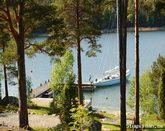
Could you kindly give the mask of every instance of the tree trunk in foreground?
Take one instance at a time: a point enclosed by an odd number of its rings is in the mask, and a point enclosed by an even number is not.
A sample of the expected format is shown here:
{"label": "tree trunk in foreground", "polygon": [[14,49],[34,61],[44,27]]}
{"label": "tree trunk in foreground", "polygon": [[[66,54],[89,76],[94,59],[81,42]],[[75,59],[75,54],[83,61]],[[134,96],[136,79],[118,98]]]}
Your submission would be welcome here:
{"label": "tree trunk in foreground", "polygon": [[120,65],[120,100],[121,98],[120,110],[121,114],[120,117],[121,131],[126,131],[126,47],[127,43],[126,45],[127,33],[127,0],[118,0],[118,15],[119,19],[118,17],[119,29],[119,53],[120,63],[119,61]]}
{"label": "tree trunk in foreground", "polygon": [[9,0],[5,0],[3,4],[5,6],[3,11],[5,18],[1,16],[1,20],[2,19],[8,24],[9,32],[11,32],[12,35],[15,40],[17,47],[17,57],[18,75],[18,85],[19,103],[19,127],[23,128],[27,128],[29,126],[28,119],[27,102],[26,87],[26,83],[25,64],[25,58],[24,45],[25,47],[24,40],[24,25],[23,16],[24,10],[25,0],[17,0],[19,1],[12,3],[15,4],[14,9],[11,7],[11,3],[14,1]]}
{"label": "tree trunk in foreground", "polygon": [[18,38],[16,42],[17,42],[17,47],[18,63],[18,84],[19,88],[18,86],[19,94],[19,127],[27,127],[29,126],[28,119],[27,102],[26,86],[26,82],[25,65],[25,59],[24,44],[25,46],[24,41],[24,32],[23,15],[24,1],[22,0],[23,1],[19,0],[22,1],[19,4],[20,8],[19,15],[19,31]]}
{"label": "tree trunk in foreground", "polygon": [[78,67],[78,95],[80,104],[83,105],[83,99],[82,84],[82,77],[81,62],[81,48],[80,43],[79,28],[80,30],[79,23],[80,25],[79,21],[80,23],[79,16],[80,18],[79,14],[80,16],[79,12],[80,14],[79,9],[79,0],[75,1],[78,2],[76,4],[77,8],[76,6],[76,12],[77,26],[77,61],[78,65],[77,63]]}
{"label": "tree trunk in foreground", "polygon": [[139,34],[138,19],[138,0],[135,0],[134,4],[135,2],[135,119],[134,123],[135,125],[139,125]]}
{"label": "tree trunk in foreground", "polygon": [[[8,89],[7,76],[6,65],[4,63],[3,67],[4,77],[5,90],[5,94],[6,100],[5,104],[8,104],[9,102]],[[5,45],[3,45],[3,52],[5,52]]]}

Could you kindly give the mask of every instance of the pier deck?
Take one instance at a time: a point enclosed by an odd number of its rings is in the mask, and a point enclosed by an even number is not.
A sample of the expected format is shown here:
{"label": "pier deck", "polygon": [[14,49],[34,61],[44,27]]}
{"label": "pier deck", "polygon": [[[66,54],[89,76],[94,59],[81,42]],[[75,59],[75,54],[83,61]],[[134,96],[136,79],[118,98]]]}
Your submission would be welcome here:
{"label": "pier deck", "polygon": [[[32,90],[32,97],[35,98],[40,98],[45,97],[43,98],[48,97],[48,98],[52,97],[52,94],[50,88],[48,86],[49,83],[45,83],[43,84],[39,84],[41,85],[37,87]],[[82,86],[82,90],[85,91],[93,91],[94,89],[94,88],[93,84],[89,83],[83,83]],[[78,84],[74,84],[77,85],[78,87]]]}

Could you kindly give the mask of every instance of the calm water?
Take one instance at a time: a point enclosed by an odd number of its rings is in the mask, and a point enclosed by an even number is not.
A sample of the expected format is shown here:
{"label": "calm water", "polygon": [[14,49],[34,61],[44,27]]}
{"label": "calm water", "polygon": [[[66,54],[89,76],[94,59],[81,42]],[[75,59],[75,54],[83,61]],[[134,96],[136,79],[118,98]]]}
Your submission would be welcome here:
{"label": "calm water", "polygon": [[[88,80],[91,74],[93,80],[97,77],[99,77],[104,71],[114,67],[114,66],[118,65],[119,61],[118,56],[118,47],[116,33],[112,33],[110,34],[103,34],[98,41],[102,46],[102,53],[98,53],[97,57],[88,58],[85,54],[85,50],[82,54],[82,70],[83,82],[88,82]],[[140,74],[142,74],[145,70],[149,69],[153,61],[157,58],[159,54],[164,55],[165,55],[165,31],[158,31],[156,32],[141,32],[140,35]],[[117,110],[119,109],[120,101],[120,97],[119,85],[114,86],[102,88],[98,88],[93,92],[85,92],[84,95],[85,99],[93,98],[92,99],[92,101],[93,107],[101,109]],[[31,77],[32,78],[33,88],[34,88],[40,85],[40,83],[44,83],[46,81],[50,78],[51,66],[50,59],[47,55],[40,54],[38,55],[32,59],[27,58],[26,61],[26,69],[27,75]],[[129,32],[128,35],[127,42],[128,40],[127,57],[127,66],[131,71],[131,78],[134,74],[134,33]],[[82,46],[83,44],[83,49],[86,50],[87,46],[86,41],[83,41]],[[76,56],[75,58],[75,62],[74,69],[75,73],[77,72],[76,61]],[[14,91],[10,91],[13,92],[11,93],[15,95],[18,93]],[[129,83],[127,83],[127,93],[129,88]],[[39,42],[45,38],[38,38]],[[12,86],[10,90],[14,90],[16,89]]]}

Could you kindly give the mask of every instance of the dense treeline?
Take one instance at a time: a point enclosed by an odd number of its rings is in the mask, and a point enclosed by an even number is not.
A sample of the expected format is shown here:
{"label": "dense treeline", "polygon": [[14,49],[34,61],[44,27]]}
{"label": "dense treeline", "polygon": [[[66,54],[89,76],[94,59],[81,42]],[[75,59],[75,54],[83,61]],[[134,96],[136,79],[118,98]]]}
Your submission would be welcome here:
{"label": "dense treeline", "polygon": [[[139,26],[142,27],[164,27],[165,25],[165,1],[163,0],[139,0],[140,7],[139,8]],[[99,15],[95,15],[98,17],[96,19],[92,19],[101,27],[102,30],[106,29],[111,30],[115,29],[117,25],[117,16],[116,11],[117,11],[116,7],[116,3],[115,0],[113,1],[103,0],[99,0],[102,5],[102,17],[99,13]],[[128,7],[128,27],[134,27],[134,2],[133,0],[129,0]],[[42,32],[46,30],[42,28],[45,26],[41,26],[41,27],[34,31],[38,32]],[[45,4],[44,2],[43,4]]]}
{"label": "dense treeline", "polygon": [[[139,0],[139,26],[142,27],[161,27],[165,26],[165,1],[161,0]],[[109,10],[109,8],[105,11],[103,11],[103,17],[101,27],[102,25],[102,29],[112,29],[116,28],[117,22],[116,8],[116,4],[114,4]],[[133,0],[129,0],[128,7],[128,27],[133,27],[134,25],[134,2]]]}

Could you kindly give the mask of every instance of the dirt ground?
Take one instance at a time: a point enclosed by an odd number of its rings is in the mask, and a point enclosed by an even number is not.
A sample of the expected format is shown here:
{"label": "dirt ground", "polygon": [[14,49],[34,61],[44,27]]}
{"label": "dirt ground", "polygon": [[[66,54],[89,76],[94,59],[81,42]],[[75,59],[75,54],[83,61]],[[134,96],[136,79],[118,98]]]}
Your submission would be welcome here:
{"label": "dirt ground", "polygon": [[[59,116],[51,115],[43,115],[29,114],[29,123],[30,127],[34,127],[47,128],[55,127],[56,125],[60,123],[60,121],[58,117]],[[18,127],[18,113],[0,113],[0,131],[6,130],[5,129],[5,127],[11,127],[9,128]]]}

